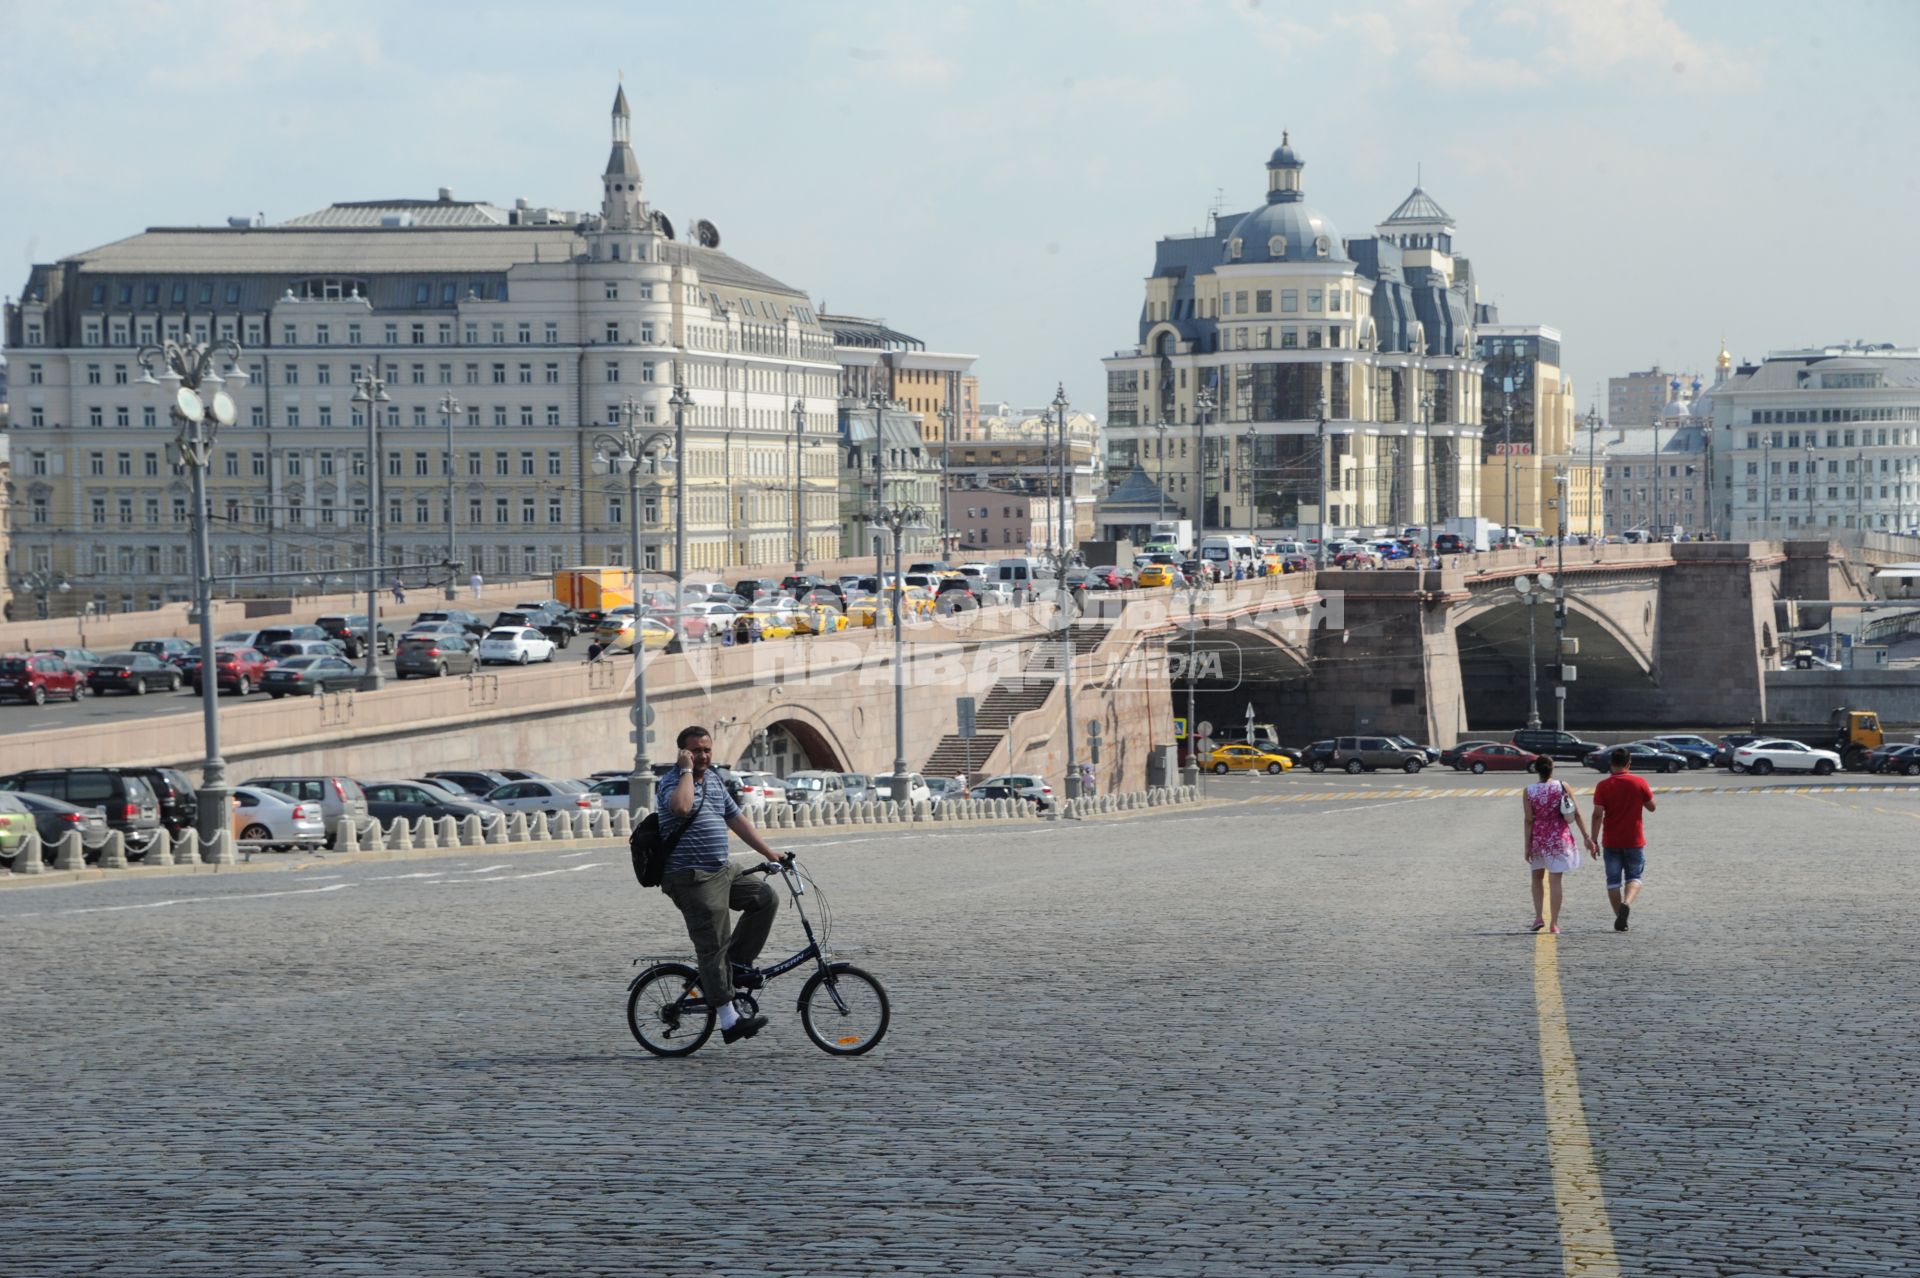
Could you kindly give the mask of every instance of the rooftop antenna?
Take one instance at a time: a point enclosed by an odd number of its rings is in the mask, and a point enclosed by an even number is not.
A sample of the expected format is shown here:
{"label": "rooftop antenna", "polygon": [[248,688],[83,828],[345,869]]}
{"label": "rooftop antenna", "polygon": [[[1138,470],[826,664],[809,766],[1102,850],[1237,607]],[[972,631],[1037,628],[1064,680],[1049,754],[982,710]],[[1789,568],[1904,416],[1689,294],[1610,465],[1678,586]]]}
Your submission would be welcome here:
{"label": "rooftop antenna", "polygon": [[1422,188],[1422,165],[1418,160],[1416,163],[1416,189]]}
{"label": "rooftop antenna", "polygon": [[1224,204],[1224,188],[1217,187],[1214,195],[1209,205],[1207,214],[1210,231],[1214,228],[1219,213]]}

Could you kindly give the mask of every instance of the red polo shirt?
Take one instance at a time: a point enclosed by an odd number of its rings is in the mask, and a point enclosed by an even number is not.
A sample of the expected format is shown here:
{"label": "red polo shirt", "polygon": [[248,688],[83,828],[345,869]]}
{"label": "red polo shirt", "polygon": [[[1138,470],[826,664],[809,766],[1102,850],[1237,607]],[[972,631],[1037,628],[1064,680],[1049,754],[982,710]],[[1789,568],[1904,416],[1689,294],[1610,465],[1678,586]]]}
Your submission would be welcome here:
{"label": "red polo shirt", "polygon": [[1641,815],[1654,796],[1646,779],[1629,772],[1612,774],[1597,785],[1593,803],[1602,810],[1601,844],[1603,848],[1640,848],[1646,846]]}

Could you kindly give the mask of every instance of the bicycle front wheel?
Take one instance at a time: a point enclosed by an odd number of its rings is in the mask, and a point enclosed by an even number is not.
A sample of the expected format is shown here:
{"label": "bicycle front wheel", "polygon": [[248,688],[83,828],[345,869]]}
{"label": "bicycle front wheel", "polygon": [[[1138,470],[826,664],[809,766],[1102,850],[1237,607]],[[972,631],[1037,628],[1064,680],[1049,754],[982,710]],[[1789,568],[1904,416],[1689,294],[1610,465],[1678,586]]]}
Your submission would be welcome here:
{"label": "bicycle front wheel", "polygon": [[665,1057],[686,1056],[700,1048],[712,1034],[716,1019],[714,1010],[693,991],[699,979],[697,969],[681,963],[664,963],[647,970],[632,986],[627,1011],[630,1030],[640,1045],[652,1054]]}
{"label": "bicycle front wheel", "polygon": [[890,1020],[890,1002],[880,982],[863,970],[847,963],[834,963],[810,977],[799,995],[799,1012],[808,1037],[825,1052],[837,1055],[860,1055],[872,1049],[883,1038]]}

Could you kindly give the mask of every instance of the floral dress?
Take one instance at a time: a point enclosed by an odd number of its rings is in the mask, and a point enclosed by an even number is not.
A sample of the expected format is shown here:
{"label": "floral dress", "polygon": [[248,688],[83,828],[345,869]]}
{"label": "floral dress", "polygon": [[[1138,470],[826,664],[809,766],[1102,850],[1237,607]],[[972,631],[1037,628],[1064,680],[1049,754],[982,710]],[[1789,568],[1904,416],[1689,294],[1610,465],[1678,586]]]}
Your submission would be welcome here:
{"label": "floral dress", "polygon": [[1559,805],[1565,790],[1561,782],[1554,780],[1527,785],[1524,797],[1533,818],[1527,863],[1534,868],[1558,873],[1578,869],[1581,862],[1578,844],[1568,819],[1561,815]]}

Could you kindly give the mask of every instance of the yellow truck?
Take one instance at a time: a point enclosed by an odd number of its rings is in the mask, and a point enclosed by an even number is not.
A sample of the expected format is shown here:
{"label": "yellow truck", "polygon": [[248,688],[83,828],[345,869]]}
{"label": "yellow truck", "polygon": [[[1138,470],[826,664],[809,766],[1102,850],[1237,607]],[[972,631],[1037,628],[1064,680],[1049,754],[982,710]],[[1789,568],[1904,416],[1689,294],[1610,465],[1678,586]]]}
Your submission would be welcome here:
{"label": "yellow truck", "polygon": [[615,607],[634,604],[634,573],[627,568],[619,566],[581,566],[558,569],[554,572],[553,587],[554,597],[572,609],[584,626],[595,626]]}

